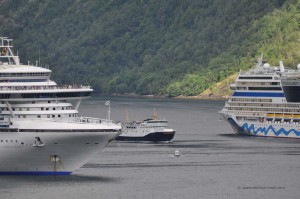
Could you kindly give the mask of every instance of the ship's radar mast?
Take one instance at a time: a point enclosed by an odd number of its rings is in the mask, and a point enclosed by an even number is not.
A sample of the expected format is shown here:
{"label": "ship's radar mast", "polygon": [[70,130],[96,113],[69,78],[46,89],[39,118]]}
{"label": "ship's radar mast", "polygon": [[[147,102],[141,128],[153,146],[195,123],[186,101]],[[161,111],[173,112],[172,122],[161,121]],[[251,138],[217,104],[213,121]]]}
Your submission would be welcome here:
{"label": "ship's radar mast", "polygon": [[13,40],[6,37],[0,37],[0,64],[18,65],[20,64],[20,61],[19,56],[16,56],[14,55],[12,50],[13,46],[11,46],[10,42],[14,41]]}

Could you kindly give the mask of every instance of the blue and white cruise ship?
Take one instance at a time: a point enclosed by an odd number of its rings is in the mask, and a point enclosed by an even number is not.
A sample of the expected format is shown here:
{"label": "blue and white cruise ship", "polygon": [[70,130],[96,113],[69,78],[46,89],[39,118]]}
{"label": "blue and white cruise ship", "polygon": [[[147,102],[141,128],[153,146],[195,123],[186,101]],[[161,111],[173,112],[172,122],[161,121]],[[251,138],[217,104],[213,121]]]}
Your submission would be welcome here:
{"label": "blue and white cruise ship", "polygon": [[263,57],[261,56],[256,67],[246,72],[240,72],[234,84],[230,85],[230,89],[234,91],[232,96],[228,101],[220,112],[222,116],[226,119],[233,128],[236,133],[241,134],[259,136],[283,137],[300,138],[300,96],[299,92],[300,86],[300,69],[299,65],[297,66],[298,70],[286,69],[280,60],[280,67],[272,67],[268,64],[263,62]]}
{"label": "blue and white cruise ship", "polygon": [[118,125],[109,120],[87,117],[79,117],[78,108],[82,99],[89,98],[93,90],[90,86],[71,85],[58,86],[54,81],[50,80],[51,70],[36,66],[21,64],[18,56],[14,55],[11,43],[12,40],[5,37],[0,37],[0,174],[11,175],[68,175],[86,163],[92,156],[96,154],[121,133],[121,125]]}

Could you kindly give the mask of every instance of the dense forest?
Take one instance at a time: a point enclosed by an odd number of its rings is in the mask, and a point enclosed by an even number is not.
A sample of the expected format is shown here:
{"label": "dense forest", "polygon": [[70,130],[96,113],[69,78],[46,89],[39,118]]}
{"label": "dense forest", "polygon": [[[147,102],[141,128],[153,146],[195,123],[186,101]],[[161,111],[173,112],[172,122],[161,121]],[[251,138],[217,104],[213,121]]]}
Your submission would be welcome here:
{"label": "dense forest", "polygon": [[300,0],[232,0],[228,1],[220,0],[168,0],[164,1],[156,0],[48,0],[0,0],[0,36],[6,36],[14,39],[14,45],[24,63],[40,60],[40,64],[53,70],[53,79],[62,84],[70,84],[74,83],[92,85],[95,90],[100,93],[131,93],[175,96],[182,95],[189,96],[198,94],[215,83],[221,81],[241,69],[246,69],[253,66],[259,54],[263,53],[270,64],[277,65],[278,61],[282,60],[286,66],[295,67],[300,61]]}

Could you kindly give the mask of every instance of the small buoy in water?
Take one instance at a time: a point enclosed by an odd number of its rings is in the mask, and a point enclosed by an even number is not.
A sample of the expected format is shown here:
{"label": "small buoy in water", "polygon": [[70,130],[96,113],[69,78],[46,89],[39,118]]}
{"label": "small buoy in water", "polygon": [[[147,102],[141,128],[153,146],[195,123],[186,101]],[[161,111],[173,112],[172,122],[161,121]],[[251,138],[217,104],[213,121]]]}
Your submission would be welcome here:
{"label": "small buoy in water", "polygon": [[175,157],[179,157],[180,155],[180,154],[179,150],[175,150],[174,155]]}

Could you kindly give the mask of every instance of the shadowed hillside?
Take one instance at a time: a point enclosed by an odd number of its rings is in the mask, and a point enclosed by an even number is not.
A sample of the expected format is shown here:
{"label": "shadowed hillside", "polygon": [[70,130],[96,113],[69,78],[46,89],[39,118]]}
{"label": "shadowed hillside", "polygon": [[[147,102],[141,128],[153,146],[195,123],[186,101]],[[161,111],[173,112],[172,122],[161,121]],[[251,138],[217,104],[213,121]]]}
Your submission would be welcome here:
{"label": "shadowed hillside", "polygon": [[264,1],[242,0],[236,0],[226,1],[222,0],[184,1],[179,0],[165,1],[101,0],[97,1],[89,0],[83,1],[66,0],[62,1],[30,0],[15,1],[11,0],[0,0],[0,35],[11,37],[15,40],[15,47],[18,51],[24,64],[29,60],[33,63],[40,59],[42,65],[50,66],[53,71],[54,79],[63,84],[73,82],[92,85],[94,89],[100,93],[132,93],[176,96],[181,95],[197,95],[214,83],[220,81],[237,71],[251,67],[260,53],[264,52],[266,58],[272,64],[276,64],[280,58],[287,66],[294,67],[300,60],[299,38],[300,4],[298,0],[268,0]]}

